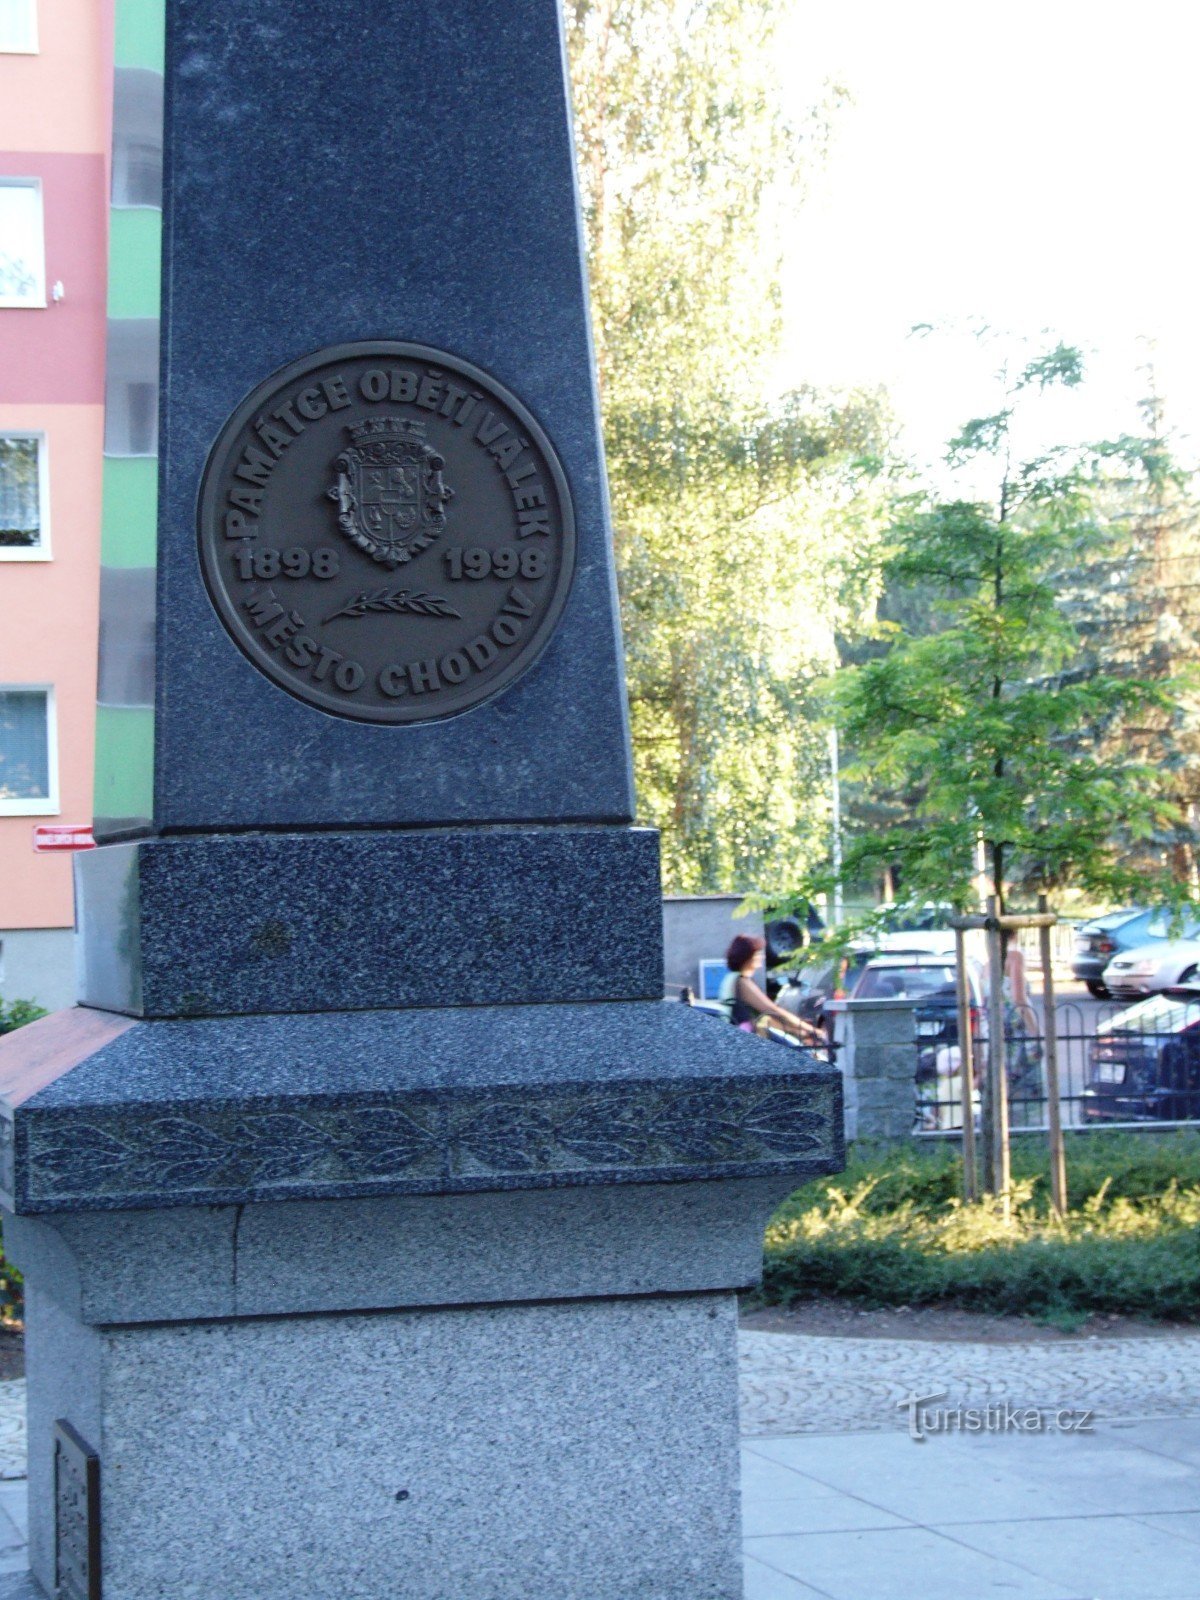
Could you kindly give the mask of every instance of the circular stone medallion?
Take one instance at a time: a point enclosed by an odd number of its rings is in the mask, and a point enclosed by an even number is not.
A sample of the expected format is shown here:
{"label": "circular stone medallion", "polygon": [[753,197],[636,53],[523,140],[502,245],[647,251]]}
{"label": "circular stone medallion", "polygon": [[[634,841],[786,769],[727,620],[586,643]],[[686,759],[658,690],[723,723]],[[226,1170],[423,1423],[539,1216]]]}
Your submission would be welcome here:
{"label": "circular stone medallion", "polygon": [[341,717],[388,724],[423,721],[460,713],[499,692],[531,666],[558,623],[574,570],[574,520],[566,478],[547,437],[520,401],[475,366],[436,350],[397,341],[332,346],[282,370],[258,387],[232,415],[210,452],[200,495],[199,540],[202,569],[214,604],[237,646],[275,683],[309,704]]}

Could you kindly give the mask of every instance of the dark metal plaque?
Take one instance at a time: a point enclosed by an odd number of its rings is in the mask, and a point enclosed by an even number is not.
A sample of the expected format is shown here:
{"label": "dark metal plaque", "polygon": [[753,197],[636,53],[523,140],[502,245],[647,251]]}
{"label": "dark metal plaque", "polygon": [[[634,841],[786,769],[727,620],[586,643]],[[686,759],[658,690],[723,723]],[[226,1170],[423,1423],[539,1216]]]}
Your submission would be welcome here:
{"label": "dark metal plaque", "polygon": [[100,1517],[100,1464],[98,1455],[64,1419],[55,1423],[54,1442],[56,1557],[56,1600],[101,1600]]}
{"label": "dark metal plaque", "polygon": [[507,686],[531,666],[558,623],[573,574],[575,533],[567,480],[548,438],[519,400],[479,369],[446,353],[398,341],[330,347],[284,369],[261,384],[232,415],[211,450],[200,494],[200,558],[212,600],[235,642],[256,666],[284,690],[328,713],[369,722],[395,724],[441,718],[470,709]]}

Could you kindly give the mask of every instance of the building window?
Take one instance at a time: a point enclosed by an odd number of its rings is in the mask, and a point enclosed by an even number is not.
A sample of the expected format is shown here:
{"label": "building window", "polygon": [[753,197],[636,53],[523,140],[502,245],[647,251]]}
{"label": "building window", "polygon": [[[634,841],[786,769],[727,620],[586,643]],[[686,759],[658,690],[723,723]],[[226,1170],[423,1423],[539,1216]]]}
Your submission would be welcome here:
{"label": "building window", "polygon": [[153,456],[157,453],[159,330],[158,319],[110,319],[108,326],[108,350],[106,388],[105,453],[110,456]]}
{"label": "building window", "polygon": [[161,207],[163,170],[163,78],[161,73],[142,68],[117,67],[114,79],[112,186],[112,202],[115,207]]}
{"label": "building window", "polygon": [[0,686],[0,815],[52,815],[58,812],[57,767],[53,690],[47,686]]}
{"label": "building window", "polygon": [[38,179],[0,177],[0,307],[45,307],[45,272],[41,184]]}
{"label": "building window", "polygon": [[34,53],[38,52],[37,11],[36,0],[0,0],[0,53]]}
{"label": "building window", "polygon": [[34,433],[22,434],[0,432],[0,560],[48,559],[50,554],[49,531],[48,454],[44,435]]}

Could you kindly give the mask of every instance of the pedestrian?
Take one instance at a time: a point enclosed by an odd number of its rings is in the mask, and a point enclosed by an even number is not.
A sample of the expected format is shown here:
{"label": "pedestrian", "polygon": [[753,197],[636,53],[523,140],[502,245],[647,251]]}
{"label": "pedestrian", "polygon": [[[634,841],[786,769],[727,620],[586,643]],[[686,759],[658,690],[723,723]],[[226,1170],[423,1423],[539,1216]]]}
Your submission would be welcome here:
{"label": "pedestrian", "polygon": [[787,1012],[773,1002],[754,980],[753,974],[764,964],[765,941],[761,937],[739,934],[733,938],[726,953],[727,973],[720,986],[717,999],[728,1021],[745,1031],[764,1032],[772,1025],[793,1035],[809,1046],[824,1048],[828,1042],[824,1034],[810,1023]]}

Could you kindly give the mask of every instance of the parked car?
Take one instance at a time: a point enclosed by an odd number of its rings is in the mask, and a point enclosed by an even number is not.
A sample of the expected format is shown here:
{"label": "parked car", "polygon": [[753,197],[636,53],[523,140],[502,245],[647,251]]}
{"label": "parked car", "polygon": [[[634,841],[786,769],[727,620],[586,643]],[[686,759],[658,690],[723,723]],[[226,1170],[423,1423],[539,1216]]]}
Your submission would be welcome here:
{"label": "parked car", "polygon": [[1072,965],[1073,974],[1096,998],[1109,998],[1105,969],[1112,960],[1143,944],[1167,938],[1170,926],[1170,914],[1159,910],[1133,907],[1115,911],[1082,924],[1076,929]]}
{"label": "parked car", "polygon": [[1191,983],[1148,998],[1098,1026],[1089,1049],[1087,1079],[1081,1098],[1083,1120],[1093,1123],[1200,1119],[1200,983]]}
{"label": "parked car", "polygon": [[1187,982],[1200,975],[1200,919],[1185,923],[1179,937],[1163,937],[1127,950],[1111,959],[1104,970],[1103,981],[1110,994],[1124,1000],[1141,998]]}
{"label": "parked car", "polygon": [[952,956],[921,951],[893,951],[876,955],[866,963],[849,995],[856,1000],[891,998],[922,1000],[947,985],[953,986],[955,979],[955,963]]}
{"label": "parked car", "polygon": [[1104,985],[1104,970],[1114,956],[1154,938],[1149,926],[1160,913],[1140,906],[1130,906],[1123,910],[1112,910],[1102,917],[1093,917],[1090,922],[1082,922],[1075,931],[1075,953],[1069,969],[1100,1000],[1108,1000],[1109,992]]}
{"label": "parked car", "polygon": [[[952,970],[950,978],[921,999],[914,1008],[914,1028],[919,1047],[920,1064],[917,1077],[922,1077],[922,1069],[932,1069],[937,1050],[946,1047],[957,1047],[959,1040],[957,986]],[[979,1038],[985,1023],[985,997],[982,972],[972,962],[968,967],[968,1003],[972,1037]]]}
{"label": "parked car", "polygon": [[[916,1080],[918,1105],[917,1126],[919,1132],[962,1128],[962,1088],[956,984],[952,965],[950,980],[918,1001],[913,1011],[917,1048]],[[1023,1126],[1040,1122],[1043,1096],[1042,1068],[1043,1044],[1027,1011],[1006,1000],[1004,1004],[1005,1055],[1012,1125]],[[967,972],[969,1016],[975,1052],[975,1079],[981,1085],[986,1068],[988,1023],[984,971],[968,959]]]}
{"label": "parked car", "polygon": [[[825,1007],[831,998],[857,997],[859,984],[866,967],[885,957],[899,959],[902,966],[906,960],[918,961],[928,958],[945,966],[945,958],[934,955],[926,948],[922,935],[883,935],[883,940],[889,947],[885,952],[876,944],[854,946],[842,956],[812,962],[787,975],[774,999],[782,1008],[829,1031]],[[951,951],[950,968],[953,977],[953,955]]]}

